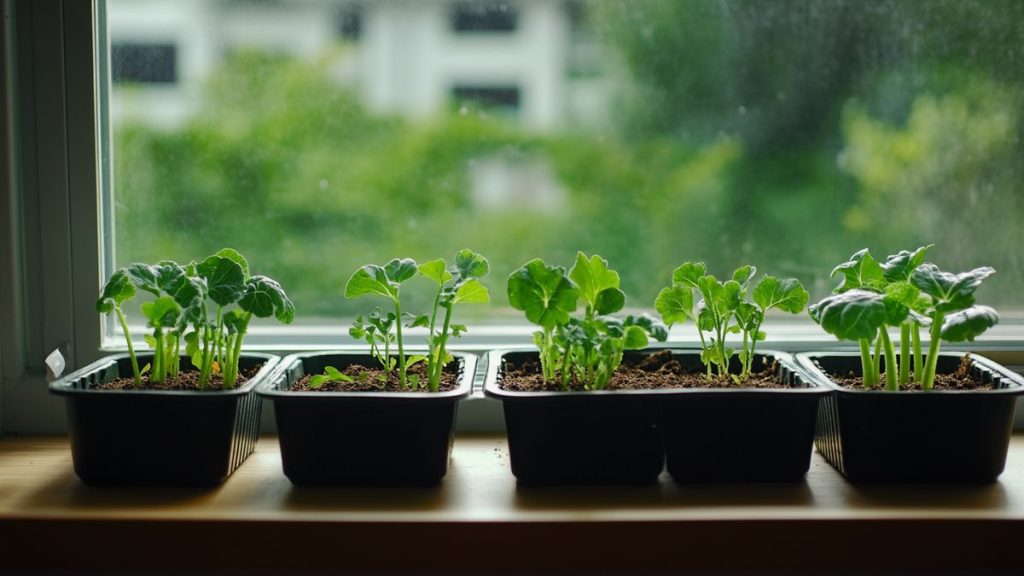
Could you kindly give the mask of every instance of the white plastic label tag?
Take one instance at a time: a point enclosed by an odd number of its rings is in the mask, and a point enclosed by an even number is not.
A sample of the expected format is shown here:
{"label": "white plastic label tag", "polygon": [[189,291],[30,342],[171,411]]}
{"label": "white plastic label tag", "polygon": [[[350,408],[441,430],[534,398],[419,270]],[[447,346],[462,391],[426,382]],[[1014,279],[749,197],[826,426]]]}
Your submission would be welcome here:
{"label": "white plastic label tag", "polygon": [[59,349],[55,349],[46,357],[45,362],[48,369],[48,380],[52,381],[61,377],[66,366],[65,360]]}

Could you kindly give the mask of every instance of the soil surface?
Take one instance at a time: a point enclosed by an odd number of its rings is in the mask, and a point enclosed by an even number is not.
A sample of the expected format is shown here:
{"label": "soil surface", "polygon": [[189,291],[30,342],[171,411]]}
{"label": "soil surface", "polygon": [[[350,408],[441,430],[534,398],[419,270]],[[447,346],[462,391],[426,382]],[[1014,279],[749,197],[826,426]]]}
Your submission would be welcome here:
{"label": "soil surface", "polygon": [[[212,375],[206,388],[199,388],[199,372],[195,370],[181,370],[176,378],[168,378],[162,383],[158,384],[150,382],[148,375],[142,375],[142,388],[137,388],[133,377],[122,378],[106,383],[91,386],[92,389],[105,390],[170,390],[193,391],[218,391],[223,390],[223,378],[218,374]],[[249,369],[240,368],[238,377],[234,389],[244,386],[247,381],[258,373],[262,364]]]}
{"label": "soil surface", "polygon": [[[420,362],[408,369],[408,375],[418,377],[422,387],[402,388],[399,378],[397,368],[389,373],[378,367],[371,368],[359,365],[351,365],[339,371],[344,374],[353,378],[353,382],[339,382],[329,381],[314,389],[309,387],[309,381],[313,375],[305,375],[292,385],[290,391],[337,392],[428,392],[427,384],[428,380],[425,363]],[[439,387],[440,392],[458,389],[459,362],[452,361],[442,371]]]}
{"label": "soil surface", "polygon": [[[664,350],[636,359],[626,359],[615,372],[605,390],[638,390],[676,388],[699,388],[704,389],[739,388],[781,389],[792,388],[778,379],[777,368],[774,364],[761,371],[753,373],[748,380],[738,382],[729,376],[707,375],[706,371],[695,371],[685,368],[670,350]],[[506,362],[500,385],[502,389],[512,391],[562,391],[560,381],[543,382],[539,360],[531,360],[520,364]],[[569,390],[584,390],[584,385],[573,376],[569,385]]]}
{"label": "soil surface", "polygon": [[[969,357],[965,355],[956,371],[948,374],[936,374],[932,390],[947,391],[982,391],[995,389],[992,384],[980,382],[971,371],[973,363]],[[884,390],[885,372],[880,374],[880,385],[869,388],[865,388],[863,384],[863,377],[851,372],[844,375],[828,373],[830,378],[844,388],[852,390]],[[922,391],[921,384],[912,381],[909,385],[901,386],[899,390],[914,391]]]}

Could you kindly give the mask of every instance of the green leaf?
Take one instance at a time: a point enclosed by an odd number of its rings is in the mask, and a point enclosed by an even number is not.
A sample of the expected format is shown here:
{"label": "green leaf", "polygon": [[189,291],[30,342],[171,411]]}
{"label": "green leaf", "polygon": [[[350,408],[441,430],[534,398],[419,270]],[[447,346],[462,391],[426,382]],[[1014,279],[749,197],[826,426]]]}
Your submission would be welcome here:
{"label": "green leaf", "polygon": [[886,307],[883,295],[866,290],[854,289],[826,298],[809,308],[810,316],[821,325],[824,330],[842,340],[872,339],[876,336],[878,329],[885,325],[886,317]]}
{"label": "green leaf", "polygon": [[346,375],[341,372],[336,368],[332,366],[326,366],[324,370],[324,374],[328,376],[332,381],[341,382],[352,382],[353,380],[350,376]]}
{"label": "green leaf", "polygon": [[641,314],[639,315],[628,315],[622,321],[622,325],[627,328],[631,326],[636,326],[641,328],[650,336],[656,340],[662,342],[666,341],[668,337],[668,330],[667,326],[653,317],[647,314]]}
{"label": "green leaf", "polygon": [[385,271],[382,267],[370,264],[359,268],[349,279],[345,288],[345,298],[352,299],[366,295],[379,295],[393,300],[397,298],[397,292],[391,285]]}
{"label": "green leaf", "polygon": [[687,262],[677,267],[673,272],[673,283],[695,288],[699,287],[698,282],[700,278],[706,274],[706,265],[702,262]]}
{"label": "green leaf", "polygon": [[478,280],[474,278],[465,282],[456,290],[452,302],[453,304],[464,303],[486,303],[490,302],[490,297],[487,288]]}
{"label": "green leaf", "polygon": [[762,311],[757,307],[747,302],[741,302],[735,313],[738,323],[738,328],[743,331],[750,332],[756,329],[763,322],[764,316]]}
{"label": "green leaf", "polygon": [[146,334],[144,337],[144,341],[150,349],[155,350],[157,346],[157,340],[154,335]]}
{"label": "green leaf", "polygon": [[395,258],[384,265],[383,269],[388,279],[391,283],[400,284],[412,278],[417,273],[417,266],[414,260],[407,258],[401,259]]}
{"label": "green leaf", "polygon": [[197,265],[197,274],[205,279],[207,284],[207,293],[210,299],[221,306],[227,306],[239,300],[246,290],[246,281],[242,267],[236,262],[228,258],[215,255],[207,258]]}
{"label": "green leaf", "polygon": [[411,355],[406,358],[406,367],[409,368],[418,363],[426,361],[429,358],[425,355]]}
{"label": "green leaf", "polygon": [[244,310],[251,313],[257,317],[264,318],[274,315],[277,320],[285,324],[290,324],[294,319],[295,310],[294,305],[278,282],[265,276],[259,275],[251,277],[246,283],[244,293],[239,302],[239,306]]}
{"label": "green leaf", "polygon": [[731,279],[741,285],[744,289],[749,282],[756,274],[756,267],[749,265],[744,265],[734,271]]}
{"label": "green leaf", "polygon": [[882,265],[884,278],[887,282],[894,282],[907,281],[915,269],[923,263],[927,252],[934,244],[921,247],[912,252],[905,250],[901,251],[894,255],[889,255]]}
{"label": "green leaf", "polygon": [[456,253],[455,258],[455,268],[461,278],[481,278],[489,273],[489,263],[485,257],[468,249],[463,249]]}
{"label": "green leaf", "polygon": [[598,293],[594,306],[594,310],[598,315],[611,314],[620,310],[625,306],[625,295],[623,291],[618,288],[608,288]]}
{"label": "green leaf", "polygon": [[670,325],[681,323],[687,319],[693,317],[693,297],[692,288],[679,284],[675,284],[671,287],[664,288],[660,291],[655,301],[655,309],[660,315],[664,323]]}
{"label": "green leaf", "polygon": [[468,331],[466,325],[462,324],[451,324],[450,329],[454,337],[460,337],[464,333]]}
{"label": "green leaf", "polygon": [[426,314],[416,316],[418,315],[407,313],[403,315],[405,319],[405,325],[410,328],[421,327],[428,327],[430,323],[430,318]]}
{"label": "green leaf", "polygon": [[422,386],[421,378],[416,374],[408,374],[407,379],[411,387],[418,388]]}
{"label": "green leaf", "polygon": [[143,303],[140,308],[144,316],[149,320],[148,326],[155,328],[159,328],[174,327],[181,312],[181,307],[176,303],[174,299],[168,296],[162,296],[152,301]]}
{"label": "green leaf", "polygon": [[564,268],[548,266],[540,259],[534,259],[512,273],[507,280],[508,301],[513,308],[525,312],[528,320],[533,323],[549,329],[567,323],[572,312],[576,309],[579,291],[567,277]]}
{"label": "green leaf", "polygon": [[713,331],[715,328],[716,316],[713,310],[704,303],[706,302],[702,301],[698,306],[697,321],[699,330],[704,331]]}
{"label": "green leaf", "polygon": [[126,269],[118,269],[110,278],[105,285],[96,304],[96,310],[100,313],[109,313],[113,311],[115,307],[128,300],[132,299],[136,295],[136,290],[130,279]]}
{"label": "green leaf", "polygon": [[437,259],[419,265],[419,273],[423,276],[433,280],[438,286],[442,286],[453,278],[452,274],[446,269],[446,262],[442,259]]}
{"label": "green leaf", "polygon": [[935,264],[923,264],[916,269],[911,276],[910,280],[913,285],[932,298],[932,307],[937,312],[947,313],[966,309],[974,304],[974,292],[987,277],[996,272],[992,267],[982,267],[959,274],[954,274],[941,271]]}
{"label": "green leaf", "polygon": [[848,261],[837,266],[832,271],[830,277],[835,277],[838,273],[843,275],[843,282],[833,292],[838,294],[854,289],[881,290],[885,283],[883,269],[870,254],[869,250],[865,248],[853,254]]}
{"label": "green leaf", "polygon": [[807,292],[799,281],[792,278],[781,280],[773,276],[764,276],[753,291],[753,301],[764,311],[775,308],[794,314],[800,313],[807,304],[809,296]]}
{"label": "green leaf", "polygon": [[648,345],[648,341],[647,334],[644,329],[638,326],[627,326],[625,330],[623,338],[623,345],[625,349],[642,349]]}
{"label": "green leaf", "polygon": [[248,315],[243,313],[238,310],[231,310],[223,315],[222,319],[226,328],[228,329],[229,333],[238,333],[246,331],[249,323]]}
{"label": "green leaf", "polygon": [[977,305],[948,316],[944,319],[941,335],[942,339],[951,342],[973,341],[976,337],[995,325],[999,322],[999,317],[995,310],[987,306]]}
{"label": "green leaf", "polygon": [[250,269],[247,260],[238,251],[231,248],[223,248],[216,253],[216,256],[226,258],[239,264],[243,271],[243,276],[245,280],[248,280],[250,276]]}
{"label": "green leaf", "polygon": [[723,290],[721,294],[721,299],[719,303],[720,310],[729,311],[735,311],[738,307],[742,298],[742,288],[739,283],[733,280],[728,280],[722,286]]}
{"label": "green leaf", "polygon": [[324,375],[312,375],[308,383],[309,388],[314,389],[318,389],[331,380],[328,376]]}
{"label": "green leaf", "polygon": [[[569,277],[576,285],[582,297],[593,309],[598,310],[598,295],[608,289],[619,289],[620,279],[618,273],[608,268],[608,261],[597,254],[589,258],[582,252],[578,252],[573,266],[569,273]],[[608,296],[605,301],[605,305],[614,305],[616,300],[615,296]],[[597,312],[603,314],[611,312]],[[624,304],[624,293],[622,299]]]}
{"label": "green leaf", "polygon": [[142,263],[132,263],[125,269],[132,283],[138,288],[157,296],[160,296],[160,289],[157,270],[153,266]]}

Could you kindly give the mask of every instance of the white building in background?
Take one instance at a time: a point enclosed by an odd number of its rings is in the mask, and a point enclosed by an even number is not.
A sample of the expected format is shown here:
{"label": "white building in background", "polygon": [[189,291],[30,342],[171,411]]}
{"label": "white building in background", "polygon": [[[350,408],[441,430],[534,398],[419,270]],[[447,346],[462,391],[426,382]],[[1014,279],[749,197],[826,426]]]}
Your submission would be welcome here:
{"label": "white building in background", "polygon": [[359,93],[369,110],[423,119],[470,100],[538,132],[604,122],[608,91],[605,80],[593,73],[600,63],[600,50],[579,27],[581,3],[575,0],[108,0],[106,8],[113,83],[110,108],[114,122],[132,117],[172,128],[196,110],[203,81],[214,71],[224,55],[237,48],[258,48],[313,58],[343,41],[352,48],[342,77]]}

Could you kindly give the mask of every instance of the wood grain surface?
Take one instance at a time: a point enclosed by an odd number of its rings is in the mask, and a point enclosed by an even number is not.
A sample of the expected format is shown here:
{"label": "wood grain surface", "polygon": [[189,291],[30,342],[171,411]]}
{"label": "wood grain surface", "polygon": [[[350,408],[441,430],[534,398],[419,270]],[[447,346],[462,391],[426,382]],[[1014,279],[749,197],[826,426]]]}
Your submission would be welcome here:
{"label": "wood grain surface", "polygon": [[623,570],[923,570],[1024,570],[1024,435],[1013,438],[1006,471],[998,483],[976,486],[851,486],[815,454],[805,483],[677,486],[666,475],[656,486],[525,488],[515,485],[503,436],[459,436],[445,484],[435,488],[294,488],[282,473],[276,437],[262,437],[255,452],[223,486],[210,489],[142,488],[102,488],[83,485],[74,474],[66,438],[33,438],[0,440],[0,570],[118,569],[311,571],[334,570],[452,571]]}

